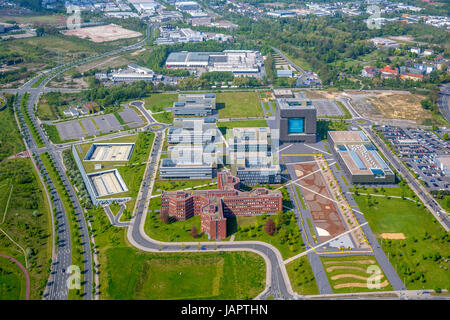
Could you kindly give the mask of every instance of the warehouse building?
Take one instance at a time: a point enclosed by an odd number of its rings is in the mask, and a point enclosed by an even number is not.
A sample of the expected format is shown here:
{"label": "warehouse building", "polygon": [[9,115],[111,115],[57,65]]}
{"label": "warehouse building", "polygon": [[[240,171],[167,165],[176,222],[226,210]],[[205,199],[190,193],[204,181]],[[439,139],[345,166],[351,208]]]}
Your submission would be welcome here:
{"label": "warehouse building", "polygon": [[372,143],[362,131],[328,131],[328,141],[332,151],[336,156],[350,180],[352,184],[389,183],[395,183],[395,175],[386,163],[381,157]]}

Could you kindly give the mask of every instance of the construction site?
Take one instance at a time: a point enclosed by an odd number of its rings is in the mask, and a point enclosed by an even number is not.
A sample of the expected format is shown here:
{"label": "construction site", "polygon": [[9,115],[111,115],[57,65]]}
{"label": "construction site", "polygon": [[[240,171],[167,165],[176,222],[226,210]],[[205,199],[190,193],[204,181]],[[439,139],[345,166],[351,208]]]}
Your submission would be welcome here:
{"label": "construction site", "polygon": [[113,41],[121,39],[125,39],[138,37],[143,35],[139,32],[135,31],[126,29],[120,26],[114,24],[105,25],[92,27],[80,28],[68,30],[63,32],[65,35],[72,36],[72,35],[83,39],[87,39],[93,42],[99,43],[104,42]]}

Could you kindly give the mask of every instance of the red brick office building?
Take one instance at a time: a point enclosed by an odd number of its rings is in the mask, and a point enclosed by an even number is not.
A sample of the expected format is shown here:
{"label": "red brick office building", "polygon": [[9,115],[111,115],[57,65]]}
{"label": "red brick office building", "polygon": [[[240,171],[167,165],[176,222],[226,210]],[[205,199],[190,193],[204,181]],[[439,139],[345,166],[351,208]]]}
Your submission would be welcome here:
{"label": "red brick office building", "polygon": [[218,174],[217,181],[218,189],[212,190],[178,191],[163,191],[161,195],[161,213],[166,212],[177,220],[183,221],[195,216],[201,216],[201,231],[207,233],[210,239],[222,239],[227,237],[226,222],[226,218],[234,215],[241,216],[268,214],[275,214],[282,209],[282,195],[280,191],[276,190],[269,190],[265,188],[257,188],[248,192],[239,191],[240,180],[228,173],[223,172]]}

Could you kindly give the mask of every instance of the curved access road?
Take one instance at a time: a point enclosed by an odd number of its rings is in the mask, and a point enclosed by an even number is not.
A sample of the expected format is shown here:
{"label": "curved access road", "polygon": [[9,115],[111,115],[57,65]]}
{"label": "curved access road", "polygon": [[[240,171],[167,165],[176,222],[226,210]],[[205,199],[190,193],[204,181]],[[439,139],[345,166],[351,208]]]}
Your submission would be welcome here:
{"label": "curved access road", "polygon": [[14,263],[21,269],[25,276],[26,282],[26,288],[25,299],[28,300],[29,300],[30,296],[30,277],[27,270],[26,269],[19,261],[14,258],[4,254],[0,254],[0,257],[6,258],[7,259]]}

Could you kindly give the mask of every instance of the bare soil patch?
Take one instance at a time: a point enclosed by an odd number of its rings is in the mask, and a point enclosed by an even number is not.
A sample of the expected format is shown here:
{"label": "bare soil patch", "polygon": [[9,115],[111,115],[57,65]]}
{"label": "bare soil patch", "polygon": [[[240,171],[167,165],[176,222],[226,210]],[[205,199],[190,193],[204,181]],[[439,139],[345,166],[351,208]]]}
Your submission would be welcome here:
{"label": "bare soil patch", "polygon": [[345,264],[349,263],[362,264],[374,264],[377,262],[374,260],[348,260],[344,261],[326,261],[323,263],[328,264]]}
{"label": "bare soil patch", "polygon": [[143,35],[139,32],[135,31],[126,29],[120,26],[113,24],[108,25],[91,27],[68,30],[63,32],[66,35],[71,35],[90,40],[97,43],[117,40],[127,38],[133,38],[138,37]]}
{"label": "bare soil patch", "polygon": [[327,272],[331,272],[335,270],[345,269],[352,270],[356,270],[364,272],[366,272],[366,269],[360,267],[352,266],[331,266],[333,267],[328,267],[326,270]]}
{"label": "bare soil patch", "polygon": [[384,239],[395,239],[393,240],[402,239],[406,239],[405,235],[402,233],[382,233],[380,236]]}
{"label": "bare soil patch", "polygon": [[[332,287],[335,289],[345,288],[354,287],[367,287],[367,283],[345,283],[343,284],[339,284]],[[386,280],[378,285],[381,287],[385,287],[389,285],[389,282]]]}

